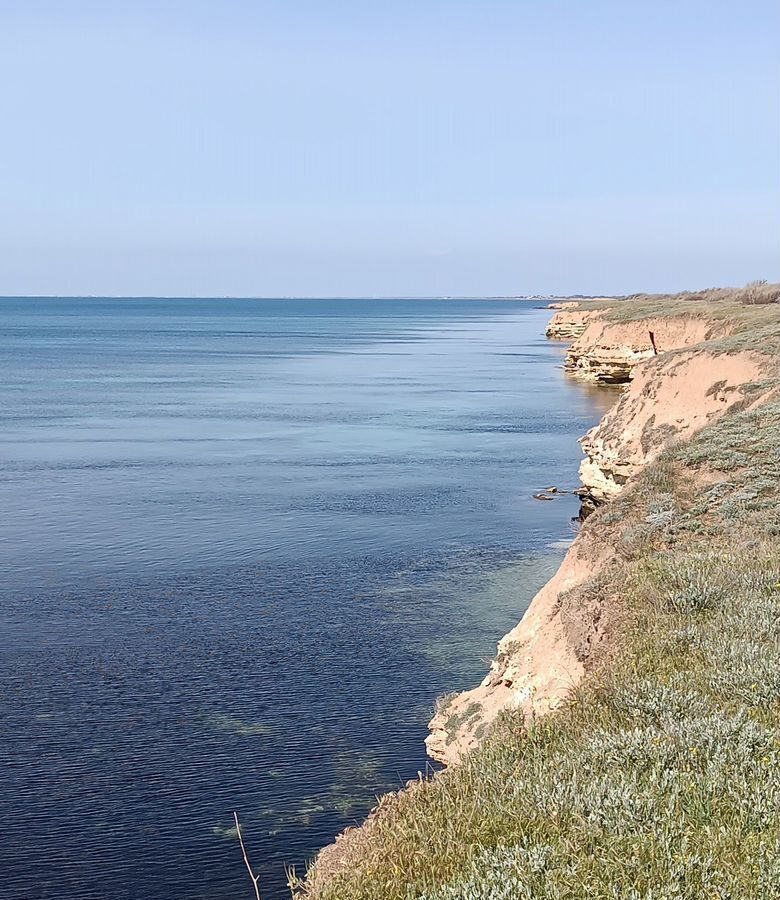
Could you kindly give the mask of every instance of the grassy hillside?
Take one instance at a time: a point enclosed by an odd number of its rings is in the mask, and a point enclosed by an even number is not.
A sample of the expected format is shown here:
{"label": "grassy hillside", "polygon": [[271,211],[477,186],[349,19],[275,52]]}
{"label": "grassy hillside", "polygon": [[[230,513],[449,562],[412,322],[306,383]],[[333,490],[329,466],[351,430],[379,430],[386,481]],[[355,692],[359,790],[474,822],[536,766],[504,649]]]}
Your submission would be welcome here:
{"label": "grassy hillside", "polygon": [[[628,900],[780,898],[780,397],[775,376],[751,387],[764,401],[753,409],[732,414],[655,460],[618,498],[592,515],[586,524],[618,549],[620,562],[607,580],[597,578],[579,590],[596,595],[623,622],[621,642],[607,662],[575,691],[564,710],[529,726],[519,714],[506,714],[463,764],[384,801],[366,827],[352,834],[327,872],[315,872],[307,890],[322,900],[511,900],[526,898]],[[778,331],[780,309],[775,306],[763,327]]]}

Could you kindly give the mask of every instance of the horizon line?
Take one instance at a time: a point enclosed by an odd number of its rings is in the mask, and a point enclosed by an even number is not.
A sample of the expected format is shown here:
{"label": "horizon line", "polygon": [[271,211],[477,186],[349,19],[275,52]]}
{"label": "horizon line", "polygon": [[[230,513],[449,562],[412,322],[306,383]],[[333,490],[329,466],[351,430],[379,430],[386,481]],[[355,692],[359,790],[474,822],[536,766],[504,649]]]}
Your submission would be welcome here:
{"label": "horizon line", "polygon": [[193,299],[216,300],[364,300],[374,301],[395,300],[521,300],[570,299],[589,299],[618,295],[596,294],[572,294],[538,293],[529,295],[509,294],[484,294],[410,295],[389,294],[385,295],[247,295],[173,294],[44,294],[0,294],[0,301],[14,299],[100,299],[119,300],[128,299],[151,300],[186,300]]}

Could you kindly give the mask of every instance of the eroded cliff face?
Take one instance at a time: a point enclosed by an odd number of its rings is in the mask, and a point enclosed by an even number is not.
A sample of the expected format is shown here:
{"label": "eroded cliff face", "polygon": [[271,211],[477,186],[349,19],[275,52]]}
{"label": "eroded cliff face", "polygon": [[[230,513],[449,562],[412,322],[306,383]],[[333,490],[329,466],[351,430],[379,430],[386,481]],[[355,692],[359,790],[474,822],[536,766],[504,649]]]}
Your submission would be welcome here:
{"label": "eroded cliff face", "polygon": [[654,317],[632,322],[611,321],[600,314],[591,313],[582,332],[567,352],[565,367],[568,373],[582,379],[605,384],[625,383],[631,379],[638,364],[659,354],[672,350],[697,345],[705,341],[728,334],[731,328],[728,324],[691,316],[667,317]]}
{"label": "eroded cliff face", "polygon": [[[628,480],[673,441],[690,436],[737,404],[750,405],[749,385],[763,377],[767,359],[755,352],[728,353],[697,345],[728,332],[728,326],[693,317],[627,323],[591,322],[573,348],[575,360],[588,359],[582,369],[591,380],[609,383],[621,372],[621,379],[633,378],[613,407],[581,441],[586,457],[581,464],[582,498],[588,510],[614,497]],[[595,586],[619,561],[606,529],[588,519],[553,579],[536,595],[519,624],[499,642],[497,656],[482,684],[443,703],[431,722],[427,746],[430,756],[449,765],[457,763],[504,709],[521,709],[529,716],[541,716],[558,707],[596,659],[612,627]],[[647,333],[653,330],[659,355],[654,353]]]}
{"label": "eroded cliff face", "polygon": [[591,321],[600,314],[596,311],[579,309],[576,303],[569,304],[556,304],[552,306],[561,307],[552,317],[546,329],[545,333],[548,338],[562,340],[574,340],[583,334]]}
{"label": "eroded cliff face", "polygon": [[478,744],[486,729],[504,709],[521,708],[529,716],[541,716],[558,707],[582,677],[590,658],[609,629],[609,625],[592,604],[589,610],[585,592],[577,590],[590,583],[596,573],[605,569],[615,554],[600,540],[596,532],[586,527],[569,550],[557,573],[534,598],[519,624],[499,641],[497,655],[487,676],[477,688],[456,695],[440,707],[430,724],[426,746],[430,757],[449,765],[458,762],[466,752]]}
{"label": "eroded cliff face", "polygon": [[750,353],[731,354],[710,352],[705,349],[693,349],[650,359],[636,366],[633,379],[616,404],[580,442],[585,455],[579,471],[582,488],[579,492],[585,505],[592,507],[612,498],[630,478],[674,440],[685,438],[721,416],[735,404],[745,402],[745,385],[760,378],[764,361],[760,354]]}

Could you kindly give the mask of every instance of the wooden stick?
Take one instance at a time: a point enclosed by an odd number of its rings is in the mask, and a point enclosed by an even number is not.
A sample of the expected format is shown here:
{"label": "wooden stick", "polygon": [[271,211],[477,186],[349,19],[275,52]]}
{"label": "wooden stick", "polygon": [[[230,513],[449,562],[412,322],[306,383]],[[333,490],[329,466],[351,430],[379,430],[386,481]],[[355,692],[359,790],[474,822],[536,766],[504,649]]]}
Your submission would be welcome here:
{"label": "wooden stick", "polygon": [[233,815],[244,861],[255,890],[256,900],[262,900],[259,885],[259,875],[255,875],[252,869],[244,843],[240,825],[237,813],[234,811]]}
{"label": "wooden stick", "polygon": [[658,351],[655,340],[655,336],[653,332],[649,330],[649,335],[652,348],[654,352],[654,355],[658,356]]}

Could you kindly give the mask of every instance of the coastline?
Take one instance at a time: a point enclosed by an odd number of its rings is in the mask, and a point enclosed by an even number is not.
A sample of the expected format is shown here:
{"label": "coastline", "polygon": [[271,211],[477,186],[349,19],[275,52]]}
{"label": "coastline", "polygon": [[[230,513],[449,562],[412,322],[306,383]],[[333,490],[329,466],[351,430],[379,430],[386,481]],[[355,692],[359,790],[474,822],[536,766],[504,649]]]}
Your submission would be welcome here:
{"label": "coastline", "polygon": [[[776,345],[756,340],[755,331],[776,338],[777,308],[746,311],[731,305],[666,302],[649,306],[645,299],[560,304],[547,329],[547,337],[569,341],[566,364],[567,376],[598,384],[623,386],[617,402],[580,442],[585,455],[580,468],[582,509],[586,520],[555,576],[536,595],[520,623],[502,638],[488,675],[478,687],[454,696],[436,710],[426,743],[429,754],[455,773],[475,748],[480,747],[508,715],[530,727],[558,709],[564,711],[589,675],[609,671],[609,663],[620,655],[628,633],[627,612],[613,588],[627,578],[626,522],[639,532],[668,514],[647,503],[668,493],[651,488],[640,504],[635,496],[645,475],[657,469],[664,454],[724,419],[755,411],[776,395]],[[365,824],[341,834],[333,845],[322,850],[301,890],[306,897],[330,896],[327,886],[383,831],[383,819],[395,816],[398,808],[416,803],[408,798],[427,789],[424,779],[382,799]],[[631,508],[616,520],[608,511],[627,486],[639,485],[628,492]]]}
{"label": "coastline", "polygon": [[[585,455],[580,467],[582,519],[619,494],[624,486],[673,442],[687,437],[726,414],[734,405],[744,403],[744,386],[761,377],[762,359],[750,350],[717,357],[702,344],[729,334],[729,325],[696,316],[651,317],[625,323],[605,321],[603,312],[571,308],[555,314],[548,328],[548,338],[572,333],[572,319],[579,333],[568,348],[565,368],[568,376],[604,386],[622,385],[622,393],[600,422],[579,440]],[[478,688],[459,694],[433,716],[426,745],[430,756],[449,766],[478,744],[487,727],[506,709],[521,709],[528,720],[556,711],[587,674],[598,667],[616,633],[615,612],[577,589],[596,578],[608,578],[617,560],[614,546],[595,524],[585,522],[554,577],[535,596],[522,620],[500,640],[490,671]],[[654,334],[658,352],[652,350],[650,334]]]}

